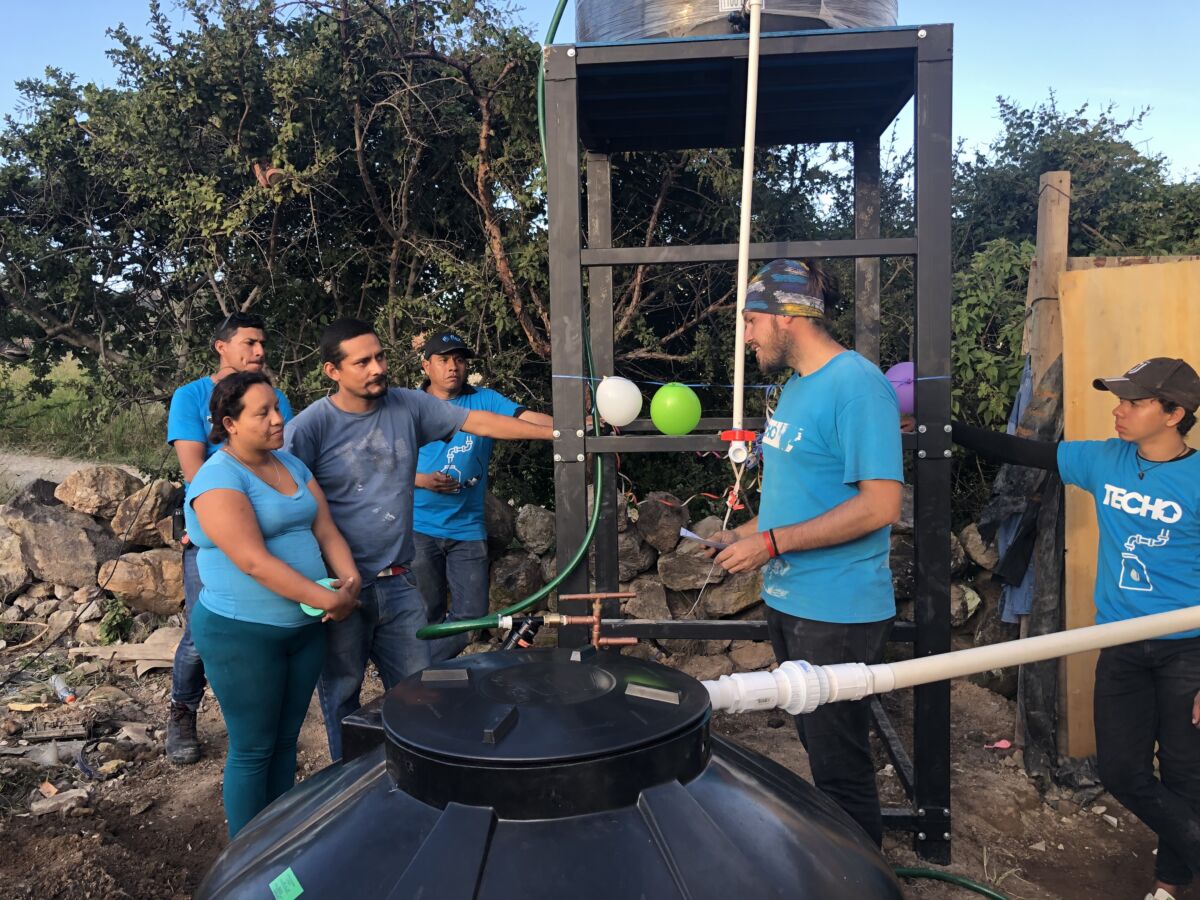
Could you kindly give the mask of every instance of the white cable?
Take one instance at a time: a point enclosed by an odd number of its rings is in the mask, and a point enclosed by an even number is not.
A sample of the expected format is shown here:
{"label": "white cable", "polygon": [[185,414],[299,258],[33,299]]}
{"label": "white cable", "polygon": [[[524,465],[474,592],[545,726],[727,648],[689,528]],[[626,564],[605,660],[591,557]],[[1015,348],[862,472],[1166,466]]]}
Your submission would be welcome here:
{"label": "white cable", "polygon": [[[749,254],[752,218],[752,195],[754,168],[761,17],[763,0],[748,0],[750,24],[745,114],[744,151],[742,182],[736,295],[732,430],[743,430],[744,410],[745,355],[743,314],[749,277]],[[744,441],[730,442],[728,454],[733,463],[743,463],[749,455]]]}

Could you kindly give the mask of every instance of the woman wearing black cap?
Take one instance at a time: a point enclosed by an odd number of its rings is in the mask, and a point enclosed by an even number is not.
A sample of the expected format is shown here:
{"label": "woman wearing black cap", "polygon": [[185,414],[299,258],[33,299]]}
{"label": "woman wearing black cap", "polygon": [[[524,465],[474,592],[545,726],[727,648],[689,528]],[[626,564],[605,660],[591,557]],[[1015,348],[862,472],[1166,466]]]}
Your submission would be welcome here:
{"label": "woman wearing black cap", "polygon": [[[1100,530],[1094,600],[1098,625],[1200,604],[1200,456],[1184,442],[1200,405],[1200,377],[1185,360],[1160,357],[1144,361],[1117,378],[1095,379],[1094,388],[1113,392],[1119,400],[1113,412],[1117,437],[1104,441],[1037,442],[956,423],[952,428],[955,442],[991,460],[1046,469],[1093,495]],[[1173,900],[1178,889],[1200,874],[1200,630],[1104,649],[1097,663],[1094,708],[1099,773],[1106,788],[1159,836],[1155,890],[1146,900]],[[1160,778],[1153,773],[1156,743]]]}

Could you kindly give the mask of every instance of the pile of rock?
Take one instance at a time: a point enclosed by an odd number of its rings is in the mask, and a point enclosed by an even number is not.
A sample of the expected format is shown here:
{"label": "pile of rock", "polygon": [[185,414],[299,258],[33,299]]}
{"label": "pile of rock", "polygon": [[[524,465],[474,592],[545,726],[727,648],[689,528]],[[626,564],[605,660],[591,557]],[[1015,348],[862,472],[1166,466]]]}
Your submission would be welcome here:
{"label": "pile of rock", "polygon": [[[707,537],[720,529],[720,520],[712,516],[691,524],[686,505],[669,493],[652,493],[630,510],[622,497],[617,507],[619,586],[638,595],[623,606],[626,617],[650,619],[762,619],[765,614],[759,573],[729,575],[706,558],[700,545],[679,539],[681,526]],[[489,506],[488,527],[491,537],[514,535],[516,540],[492,545],[491,611],[513,604],[547,583],[556,573],[555,517],[552,511],[528,504],[516,512],[498,502]],[[992,573],[997,563],[995,550],[984,542],[974,524],[951,536],[952,583],[950,599],[954,649],[1014,639],[1017,627],[1000,621],[1000,584]],[[633,652],[649,655],[704,680],[732,672],[766,668],[775,664],[770,645],[764,642],[729,641],[663,640],[641,643]],[[912,620],[915,585],[913,498],[911,486],[905,486],[902,520],[893,528],[891,562],[899,618]],[[978,683],[1011,696],[1015,689],[1015,668],[975,677]],[[594,554],[590,555],[589,568],[594,572]]]}
{"label": "pile of rock", "polygon": [[[163,480],[146,481],[116,466],[96,466],[78,470],[59,484],[39,480],[26,487],[0,508],[0,623],[45,623],[55,638],[71,630],[71,638],[79,643],[97,643],[105,595],[120,597],[133,611],[162,616],[179,612],[183,597],[180,546],[171,540],[170,514],[177,501],[178,484]],[[33,631],[27,626],[13,629],[19,638],[24,631]]]}

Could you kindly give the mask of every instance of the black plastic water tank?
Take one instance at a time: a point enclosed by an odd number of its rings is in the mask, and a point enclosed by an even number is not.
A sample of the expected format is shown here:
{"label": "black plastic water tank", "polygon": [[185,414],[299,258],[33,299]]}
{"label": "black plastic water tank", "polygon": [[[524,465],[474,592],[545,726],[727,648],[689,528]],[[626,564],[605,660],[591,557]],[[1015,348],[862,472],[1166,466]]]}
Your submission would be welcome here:
{"label": "black plastic water tank", "polygon": [[615,898],[801,898],[873,900],[903,896],[886,862],[859,827],[810,784],[757,754],[710,735],[708,693],[695,679],[657,664],[587,648],[488,653],[449,662],[412,677],[346,723],[348,758],[302,783],[257,816],[224,851],[196,893],[197,898],[295,897],[454,900],[476,898],[611,900]]}

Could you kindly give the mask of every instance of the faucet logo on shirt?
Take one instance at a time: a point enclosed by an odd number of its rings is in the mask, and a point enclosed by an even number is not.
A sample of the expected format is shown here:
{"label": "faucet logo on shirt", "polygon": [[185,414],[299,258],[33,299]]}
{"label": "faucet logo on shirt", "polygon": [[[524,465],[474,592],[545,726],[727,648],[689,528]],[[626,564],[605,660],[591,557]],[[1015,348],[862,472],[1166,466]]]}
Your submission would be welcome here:
{"label": "faucet logo on shirt", "polygon": [[1136,555],[1135,550],[1139,545],[1151,548],[1165,546],[1170,540],[1170,529],[1162,529],[1156,538],[1148,538],[1140,534],[1132,534],[1125,540],[1119,584],[1123,590],[1150,592],[1154,590],[1147,567],[1143,561]]}
{"label": "faucet logo on shirt", "polygon": [[796,427],[794,435],[788,439],[786,444],[783,444],[783,440],[792,426],[780,420],[772,418],[767,422],[763,438],[763,444],[787,452],[791,452],[795,443],[801,440],[803,436],[803,428]]}
{"label": "faucet logo on shirt", "polygon": [[[455,462],[455,458],[465,454],[468,458],[474,446],[474,441],[471,434],[462,432],[463,441],[453,446],[447,451],[445,463],[441,469],[442,473],[449,475],[462,484],[465,480],[464,473]],[[462,465],[466,465],[465,458]]]}

